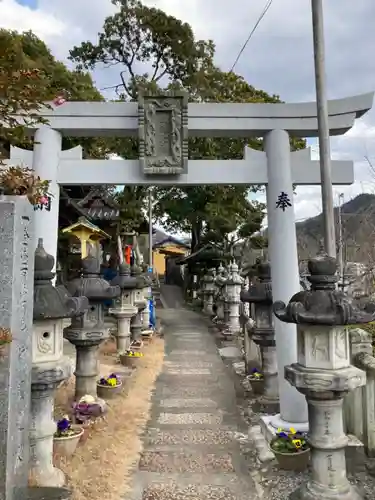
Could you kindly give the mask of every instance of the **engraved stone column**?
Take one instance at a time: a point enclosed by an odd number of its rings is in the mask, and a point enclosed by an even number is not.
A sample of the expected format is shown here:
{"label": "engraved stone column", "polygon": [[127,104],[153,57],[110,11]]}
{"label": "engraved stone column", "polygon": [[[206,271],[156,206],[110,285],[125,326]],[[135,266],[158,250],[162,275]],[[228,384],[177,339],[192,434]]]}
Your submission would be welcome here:
{"label": "engraved stone column", "polygon": [[194,302],[197,298],[197,292],[198,278],[196,274],[193,275],[192,288],[192,298]]}
{"label": "engraved stone column", "polygon": [[151,275],[147,270],[147,266],[144,266],[143,270],[144,284],[142,295],[146,302],[146,306],[142,313],[142,327],[145,331],[150,329],[150,301],[153,300],[151,287],[152,281]]}
{"label": "engraved stone column", "polygon": [[217,300],[217,315],[219,324],[224,324],[224,288],[227,278],[227,274],[225,268],[220,264],[217,275],[215,281],[218,290],[217,295],[218,295]]}
{"label": "engraved stone column", "polygon": [[0,356],[0,498],[6,500],[18,500],[27,484],[28,477],[31,374],[31,364],[33,292],[33,269],[34,265],[33,250],[30,246],[34,246],[32,221],[33,208],[25,197],[1,197],[0,202],[0,243],[1,255],[0,278],[0,334],[4,343],[1,347]]}
{"label": "engraved stone column", "polygon": [[257,273],[259,282],[249,287],[248,291],[241,292],[241,300],[245,302],[254,304],[254,314],[255,324],[252,330],[252,340],[260,347],[262,366],[262,370],[264,378],[264,393],[258,401],[263,411],[267,413],[277,413],[279,409],[278,376],[275,335],[273,322],[271,272],[269,263],[259,263],[257,267]]}
{"label": "engraved stone column", "polygon": [[201,285],[200,291],[200,295],[202,300],[202,311],[205,315],[207,312],[207,288],[208,272],[206,271],[203,275],[201,279],[200,285]]}
{"label": "engraved stone column", "polygon": [[226,283],[227,289],[227,300],[229,312],[229,328],[230,332],[234,335],[239,334],[241,329],[240,320],[240,306],[241,302],[240,297],[241,289],[243,280],[242,279],[238,272],[238,266],[234,261],[229,268],[229,278]]}
{"label": "engraved stone column", "polygon": [[131,292],[136,289],[137,279],[131,276],[130,267],[124,263],[119,265],[119,273],[111,282],[111,286],[119,286],[121,290],[121,296],[116,301],[116,307],[109,309],[109,313],[114,315],[116,318],[118,323],[116,336],[117,350],[118,353],[122,353],[129,349],[130,343],[130,319],[138,313],[138,308],[131,304]]}
{"label": "engraved stone column", "polygon": [[205,277],[206,278],[205,283],[205,312],[210,318],[213,314],[213,303],[214,289],[214,285],[216,273],[215,269],[209,269]]}
{"label": "engraved stone column", "polygon": [[56,430],[56,426],[53,416],[55,390],[60,383],[71,375],[71,364],[69,359],[63,356],[63,319],[72,317],[83,313],[88,307],[88,301],[86,297],[68,298],[60,288],[56,288],[51,284],[55,274],[51,272],[54,267],[54,258],[44,250],[42,239],[39,239],[38,246],[35,253],[34,296],[34,305],[33,312],[34,320],[32,342],[32,370],[31,403],[30,452],[30,475],[35,485],[42,486],[62,486],[66,483],[64,473],[53,466],[53,435]]}
{"label": "engraved stone column", "polygon": [[90,255],[82,260],[83,276],[67,283],[67,290],[73,296],[77,297],[86,296],[89,301],[89,309],[83,314],[72,319],[72,324],[64,329],[64,337],[72,343],[75,347],[77,352],[75,376],[76,377],[75,398],[78,400],[85,395],[90,395],[96,398],[97,394],[96,384],[98,375],[98,347],[101,342],[109,338],[109,329],[105,327],[103,305],[104,301],[117,298],[121,294],[121,290],[119,286],[112,286],[105,280],[100,277],[100,267],[99,260]]}
{"label": "engraved stone column", "polygon": [[227,330],[229,327],[229,306],[228,299],[229,301],[228,288],[228,282],[230,278],[230,266],[226,266],[226,273],[225,271],[226,278],[225,283],[223,284],[222,291],[223,303],[224,321],[224,325],[225,323]]}
{"label": "engraved stone column", "polygon": [[311,290],[298,292],[291,299],[287,306],[282,302],[275,302],[274,307],[275,314],[281,321],[297,324],[297,363],[285,367],[285,379],[307,397],[309,421],[309,443],[311,447],[312,472],[308,481],[291,495],[291,499],[310,500],[359,500],[364,497],[347,481],[346,469],[345,448],[349,442],[343,430],[343,398],[348,392],[366,384],[366,373],[350,364],[349,339],[347,325],[366,323],[374,321],[374,315],[355,308],[344,292],[336,291],[336,259],[325,254],[321,254],[308,262],[310,276]]}
{"label": "engraved stone column", "polygon": [[131,337],[132,341],[137,341],[141,339],[142,329],[143,328],[142,321],[142,313],[148,302],[143,298],[143,291],[145,284],[145,280],[142,274],[141,268],[135,265],[132,269],[132,275],[136,281],[136,285],[134,289],[134,305],[137,309],[137,313],[132,317],[131,322],[130,331],[131,329]]}

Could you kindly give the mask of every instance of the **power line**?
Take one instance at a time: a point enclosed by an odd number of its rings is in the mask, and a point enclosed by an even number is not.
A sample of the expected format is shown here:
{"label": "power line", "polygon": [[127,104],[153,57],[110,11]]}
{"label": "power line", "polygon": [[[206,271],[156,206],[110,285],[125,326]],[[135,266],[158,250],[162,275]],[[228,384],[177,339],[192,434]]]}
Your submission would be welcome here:
{"label": "power line", "polygon": [[271,6],[273,2],[273,0],[267,0],[266,4],[263,10],[255,24],[253,28],[245,42],[238,54],[230,70],[230,72],[232,72],[237,64],[240,58],[247,46],[249,42],[259,25]]}

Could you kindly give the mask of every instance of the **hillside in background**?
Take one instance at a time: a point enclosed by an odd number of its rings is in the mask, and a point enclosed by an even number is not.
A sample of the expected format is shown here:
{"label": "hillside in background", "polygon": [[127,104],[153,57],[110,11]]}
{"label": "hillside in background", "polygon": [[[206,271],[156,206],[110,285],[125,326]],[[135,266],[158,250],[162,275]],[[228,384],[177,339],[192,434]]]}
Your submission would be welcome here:
{"label": "hillside in background", "polygon": [[[368,263],[373,265],[375,262],[375,195],[371,194],[361,194],[341,206],[344,249],[344,260],[349,261]],[[300,260],[311,257],[319,251],[320,242],[323,238],[323,218],[321,213],[320,215],[296,224],[299,253]],[[337,244],[339,240],[339,213],[338,208],[335,208],[335,221]]]}

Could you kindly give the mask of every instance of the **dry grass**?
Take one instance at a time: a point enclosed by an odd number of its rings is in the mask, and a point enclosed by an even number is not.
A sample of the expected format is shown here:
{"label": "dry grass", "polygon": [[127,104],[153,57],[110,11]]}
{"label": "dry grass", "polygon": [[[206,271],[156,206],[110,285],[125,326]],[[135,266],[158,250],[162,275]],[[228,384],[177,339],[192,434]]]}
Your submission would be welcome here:
{"label": "dry grass", "polygon": [[[60,458],[56,459],[56,466],[63,470],[67,477],[69,486],[74,490],[73,500],[119,500],[131,491],[131,475],[138,461],[141,450],[141,441],[140,436],[144,429],[149,415],[151,394],[157,377],[161,370],[164,356],[164,341],[157,338],[152,344],[144,348],[144,357],[139,359],[139,366],[129,381],[129,390],[120,395],[116,399],[108,401],[108,412],[104,419],[97,420],[90,428],[87,439],[83,445],[78,448],[75,455],[68,461]],[[101,375],[107,375],[116,369],[119,373],[119,365],[115,363],[115,356],[113,348],[113,342],[109,341],[101,349],[100,357],[101,365]],[[69,407],[74,391],[74,379],[57,391],[56,402],[56,409],[59,414]]]}

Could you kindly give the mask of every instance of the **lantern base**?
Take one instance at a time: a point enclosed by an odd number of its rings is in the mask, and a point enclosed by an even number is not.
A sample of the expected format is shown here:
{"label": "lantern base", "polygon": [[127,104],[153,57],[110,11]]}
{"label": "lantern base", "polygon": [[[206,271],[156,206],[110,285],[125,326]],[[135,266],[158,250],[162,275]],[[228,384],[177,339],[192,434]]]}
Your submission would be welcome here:
{"label": "lantern base", "polygon": [[289,496],[289,500],[364,500],[366,497],[360,493],[360,491],[349,483],[342,488],[338,488],[332,489],[311,481],[309,481],[296,490]]}

